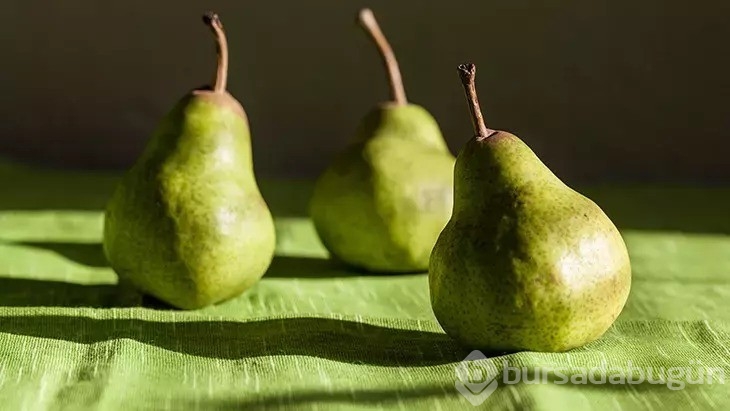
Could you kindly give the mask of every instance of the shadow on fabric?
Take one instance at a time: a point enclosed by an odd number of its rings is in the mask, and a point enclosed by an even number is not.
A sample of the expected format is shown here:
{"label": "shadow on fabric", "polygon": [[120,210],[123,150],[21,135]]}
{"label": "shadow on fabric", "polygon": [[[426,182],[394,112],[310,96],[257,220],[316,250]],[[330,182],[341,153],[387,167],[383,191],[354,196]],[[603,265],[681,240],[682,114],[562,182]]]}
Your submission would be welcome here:
{"label": "shadow on fabric", "polygon": [[403,366],[426,366],[459,362],[469,353],[443,333],[397,329],[345,320],[321,318],[286,318],[245,322],[225,321],[204,321],[158,322],[135,319],[98,319],[83,317],[38,315],[34,316],[9,316],[0,318],[0,332],[87,344],[117,339],[129,339],[184,354],[210,358],[229,359],[251,358],[274,355],[295,355],[315,357],[348,363],[398,367]]}
{"label": "shadow on fabric", "polygon": [[[334,260],[323,258],[292,256],[275,256],[269,268],[265,274],[265,278],[339,278],[371,275],[376,276],[389,274],[368,272],[351,267]],[[65,258],[78,264],[93,268],[108,268],[109,264],[104,254],[103,248],[100,243],[45,242],[36,242],[26,241],[24,242],[15,242],[9,244],[19,246],[51,251]]]}
{"label": "shadow on fabric", "polygon": [[346,264],[334,259],[292,256],[275,256],[264,278],[335,278],[365,276],[382,277],[401,275],[412,275],[425,274],[425,271],[393,273],[368,271],[347,265]]}
{"label": "shadow on fabric", "polygon": [[58,281],[40,280],[0,277],[0,306],[9,307],[81,307],[100,308],[123,307],[136,307],[143,306],[151,308],[156,307],[169,308],[162,303],[140,294],[128,287],[123,287],[113,284],[98,284],[88,285]]}
{"label": "shadow on fabric", "polygon": [[291,256],[275,256],[270,266],[265,274],[264,278],[337,278],[358,276],[363,274],[339,263],[330,259],[322,258]]}
{"label": "shadow on fabric", "polygon": [[[325,258],[289,256],[275,256],[265,274],[265,278],[336,278],[353,277],[365,275],[387,275],[389,274],[374,273],[358,270],[337,261]],[[31,241],[21,241],[8,244],[53,252],[68,260],[81,265],[93,268],[109,268],[109,263],[104,255],[104,249],[100,243],[43,242]]]}
{"label": "shadow on fabric", "polygon": [[[364,406],[380,407],[410,400],[420,400],[453,397],[458,399],[461,395],[454,387],[453,383],[449,385],[430,384],[415,384],[407,390],[402,388],[382,389],[353,388],[345,390],[308,390],[301,392],[292,392],[290,396],[270,395],[234,399],[202,401],[196,403],[184,404],[184,409],[192,409],[198,406],[203,406],[218,410],[236,410],[288,406],[292,407],[309,405],[316,409],[313,405],[357,404]],[[469,403],[463,402],[464,407]]]}

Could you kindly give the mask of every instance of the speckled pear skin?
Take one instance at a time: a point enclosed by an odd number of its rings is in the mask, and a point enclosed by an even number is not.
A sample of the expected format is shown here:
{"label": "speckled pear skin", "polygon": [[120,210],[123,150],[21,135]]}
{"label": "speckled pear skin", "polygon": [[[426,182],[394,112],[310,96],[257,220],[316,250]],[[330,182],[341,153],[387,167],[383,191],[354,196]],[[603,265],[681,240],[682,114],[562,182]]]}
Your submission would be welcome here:
{"label": "speckled pear skin", "polygon": [[584,345],[601,337],[612,324],[624,307],[629,294],[631,279],[630,261],[623,239],[614,225],[595,203],[562,183],[517,136],[504,132],[499,132],[487,138],[476,137],[468,142],[457,157],[455,168],[455,195],[453,216],[439,237],[431,256],[429,274],[430,294],[434,314],[447,334],[470,348],[494,351],[529,351],[560,352]]}
{"label": "speckled pear skin", "polygon": [[448,149],[435,120],[424,108],[413,104],[402,105],[382,104],[366,115],[358,127],[354,141],[333,163],[316,182],[310,206],[310,213],[320,238],[333,257],[352,266],[369,271],[386,273],[427,271],[429,256],[436,239],[450,217],[453,204],[453,167],[455,159]]}
{"label": "speckled pear skin", "polygon": [[140,158],[122,179],[108,204],[104,228],[104,251],[112,267],[122,279],[129,282],[141,290],[179,308],[194,309],[207,306],[240,294],[260,279],[272,261],[275,245],[275,232],[271,214],[259,191],[254,175],[248,122],[242,108],[229,94],[201,93],[194,92],[183,98],[163,120]]}

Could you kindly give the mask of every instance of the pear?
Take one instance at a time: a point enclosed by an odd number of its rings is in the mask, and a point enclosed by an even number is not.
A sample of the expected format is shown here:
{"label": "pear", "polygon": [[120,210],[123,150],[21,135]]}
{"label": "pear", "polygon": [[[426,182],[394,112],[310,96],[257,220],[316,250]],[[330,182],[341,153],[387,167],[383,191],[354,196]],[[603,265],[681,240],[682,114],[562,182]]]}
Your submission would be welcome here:
{"label": "pear", "polygon": [[333,258],[354,267],[372,272],[391,273],[426,271],[431,250],[440,232],[450,217],[453,198],[453,166],[455,159],[446,145],[436,120],[422,107],[407,101],[397,61],[372,12],[368,8],[358,12],[359,22],[378,47],[389,77],[391,92],[391,100],[378,105],[365,115],[356,129],[354,139],[317,180],[310,204],[310,213],[318,235]]}
{"label": "pear", "polygon": [[567,186],[546,167],[529,147],[514,134],[486,128],[475,90],[475,65],[467,64],[458,67],[466,91],[476,136],[468,141],[457,156],[455,168],[455,194],[453,215],[440,235],[431,255],[429,271],[430,297],[434,314],[446,333],[467,347],[495,352],[524,350],[550,352],[560,352],[584,345],[601,337],[613,323],[624,307],[630,290],[631,270],[626,246],[617,228],[595,203]]}
{"label": "pear", "polygon": [[240,294],[258,281],[270,265],[275,247],[275,234],[272,216],[259,191],[254,174],[248,120],[240,103],[226,91],[228,56],[227,42],[220,19],[213,12],[204,15],[204,21],[212,30],[217,40],[218,66],[214,85],[192,90],[180,100],[161,122],[140,157],[119,183],[110,200],[105,213],[103,247],[109,263],[123,281],[171,305],[184,309],[194,309],[214,304]]}

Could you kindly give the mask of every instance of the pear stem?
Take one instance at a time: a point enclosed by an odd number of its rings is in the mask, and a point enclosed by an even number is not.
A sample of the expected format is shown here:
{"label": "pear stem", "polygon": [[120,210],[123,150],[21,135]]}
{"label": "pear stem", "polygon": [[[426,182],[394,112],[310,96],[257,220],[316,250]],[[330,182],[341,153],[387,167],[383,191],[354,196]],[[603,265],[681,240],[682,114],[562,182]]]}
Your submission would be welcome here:
{"label": "pear stem", "polygon": [[385,36],[379,26],[373,12],[366,8],[361,10],[358,15],[358,21],[361,26],[371,38],[378,48],[388,74],[391,92],[391,98],[396,105],[407,105],[407,99],[398,63],[393,51]]}
{"label": "pear stem", "polygon": [[218,15],[213,12],[207,12],[203,17],[204,23],[210,27],[216,37],[217,53],[218,60],[217,63],[217,69],[213,89],[214,92],[219,93],[225,92],[227,86],[228,64],[228,48],[227,39],[222,24]]}
{"label": "pear stem", "polygon": [[496,133],[497,131],[487,128],[480,107],[476,90],[475,83],[476,66],[471,63],[458,65],[458,69],[461,81],[464,88],[470,112],[475,133],[477,138],[486,138]]}

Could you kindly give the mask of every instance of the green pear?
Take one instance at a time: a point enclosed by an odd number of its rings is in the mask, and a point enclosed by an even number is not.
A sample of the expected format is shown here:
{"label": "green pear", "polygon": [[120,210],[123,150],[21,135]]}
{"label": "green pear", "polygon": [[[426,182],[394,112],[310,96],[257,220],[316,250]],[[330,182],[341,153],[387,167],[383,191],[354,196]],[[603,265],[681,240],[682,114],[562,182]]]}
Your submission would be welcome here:
{"label": "green pear", "polygon": [[595,203],[567,186],[546,167],[529,147],[514,134],[487,129],[480,110],[475,89],[475,66],[470,64],[459,67],[471,110],[476,137],[468,141],[457,157],[455,168],[455,193],[453,215],[438,239],[431,256],[429,272],[430,297],[435,316],[448,335],[470,348],[494,351],[531,351],[560,352],[584,345],[601,337],[613,323],[624,307],[630,291],[631,269],[626,246],[617,228]]}
{"label": "green pear", "polygon": [[317,180],[310,205],[310,213],[319,237],[334,258],[355,267],[369,271],[390,273],[423,271],[427,269],[429,256],[437,237],[450,217],[453,198],[453,166],[455,159],[446,145],[436,120],[423,108],[407,101],[397,61],[389,45],[370,10],[364,9],[359,14],[359,21],[378,47],[389,75],[392,100],[378,105],[364,117],[356,130],[355,138]]}
{"label": "green pear", "polygon": [[254,174],[248,120],[240,103],[226,91],[228,56],[227,44],[222,25],[216,14],[208,13],[203,19],[216,35],[218,50],[218,68],[214,86],[194,90],[182,98],[162,121],[140,157],[119,183],[106,208],[103,245],[107,259],[122,281],[128,282],[143,292],[182,309],[194,309],[214,304],[240,294],[258,281],[270,265],[275,247],[275,232],[271,214],[259,191]]}

